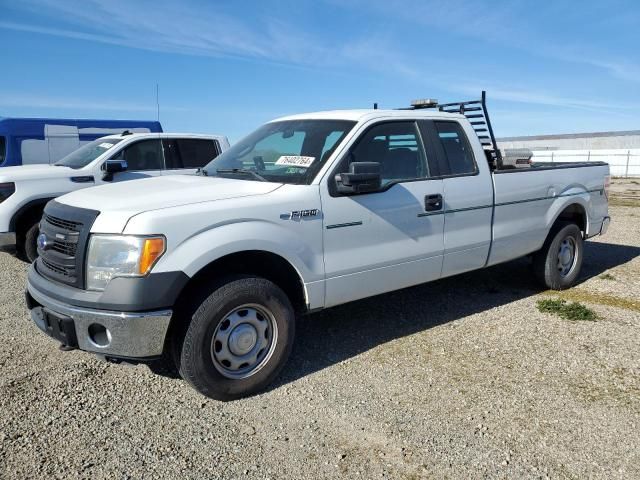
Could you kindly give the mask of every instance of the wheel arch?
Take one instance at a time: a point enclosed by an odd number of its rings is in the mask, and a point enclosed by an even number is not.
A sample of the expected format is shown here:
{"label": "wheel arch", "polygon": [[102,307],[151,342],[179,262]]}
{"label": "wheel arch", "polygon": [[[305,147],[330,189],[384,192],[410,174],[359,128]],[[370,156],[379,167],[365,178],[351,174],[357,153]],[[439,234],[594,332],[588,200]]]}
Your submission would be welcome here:
{"label": "wheel arch", "polygon": [[559,210],[555,215],[550,223],[548,236],[553,230],[555,226],[562,222],[572,222],[576,224],[583,233],[583,237],[586,238],[589,226],[586,206],[581,202],[573,201],[559,209]]}
{"label": "wheel arch", "polygon": [[15,212],[11,218],[9,225],[10,230],[19,233],[18,231],[25,226],[24,221],[30,221],[36,218],[38,215],[41,216],[47,203],[56,197],[44,197],[46,198],[33,199],[23,205]]}
{"label": "wheel arch", "polygon": [[189,280],[178,297],[178,304],[202,289],[209,289],[218,282],[225,278],[240,275],[255,275],[271,281],[282,289],[288,297],[297,312],[306,312],[308,303],[308,298],[304,282],[300,273],[289,261],[280,255],[266,250],[244,250],[225,255],[209,263],[198,270]]}

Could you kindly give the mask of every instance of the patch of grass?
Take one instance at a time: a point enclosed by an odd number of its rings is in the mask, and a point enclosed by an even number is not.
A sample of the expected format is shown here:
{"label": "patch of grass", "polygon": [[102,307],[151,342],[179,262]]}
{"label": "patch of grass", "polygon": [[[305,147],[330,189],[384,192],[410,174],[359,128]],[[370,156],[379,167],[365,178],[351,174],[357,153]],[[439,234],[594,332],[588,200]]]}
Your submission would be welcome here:
{"label": "patch of grass", "polygon": [[640,199],[624,197],[611,196],[609,199],[609,205],[619,207],[640,207]]}
{"label": "patch of grass", "polygon": [[567,300],[574,301],[589,302],[587,303],[597,304],[630,310],[640,312],[640,300],[635,300],[623,298],[605,294],[589,292],[579,288],[574,288],[562,291],[548,290],[543,294],[552,295]]}
{"label": "patch of grass", "polygon": [[605,280],[615,280],[615,277],[612,275],[608,273],[607,273],[600,275],[600,277],[598,278]]}
{"label": "patch of grass", "polygon": [[596,313],[592,310],[584,305],[577,302],[567,303],[567,301],[563,299],[544,299],[537,302],[538,310],[544,313],[551,313],[568,320],[579,321],[594,321],[598,318]]}

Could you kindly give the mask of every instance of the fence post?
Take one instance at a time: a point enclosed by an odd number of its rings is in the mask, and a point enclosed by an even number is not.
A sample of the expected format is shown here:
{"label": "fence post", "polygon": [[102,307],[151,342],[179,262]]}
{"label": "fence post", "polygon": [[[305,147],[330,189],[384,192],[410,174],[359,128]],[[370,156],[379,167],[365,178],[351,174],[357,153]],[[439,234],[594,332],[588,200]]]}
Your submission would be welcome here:
{"label": "fence post", "polygon": [[587,162],[590,162],[590,153],[591,153],[589,149],[588,153],[588,157]]}
{"label": "fence post", "polygon": [[551,159],[551,163],[555,162],[554,161],[554,152],[552,151]]}
{"label": "fence post", "polygon": [[628,174],[630,158],[630,150],[628,150],[627,157],[626,167],[625,172],[625,178],[628,178]]}

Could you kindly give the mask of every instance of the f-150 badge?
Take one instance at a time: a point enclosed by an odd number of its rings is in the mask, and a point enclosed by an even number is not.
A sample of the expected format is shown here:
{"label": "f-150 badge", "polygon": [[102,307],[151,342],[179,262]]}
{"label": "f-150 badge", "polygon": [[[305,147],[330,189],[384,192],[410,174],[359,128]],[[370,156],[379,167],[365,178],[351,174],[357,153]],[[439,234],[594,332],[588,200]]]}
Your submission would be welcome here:
{"label": "f-150 badge", "polygon": [[280,218],[286,220],[299,220],[303,218],[312,217],[318,216],[320,212],[319,209],[308,209],[304,210],[294,211],[280,215]]}

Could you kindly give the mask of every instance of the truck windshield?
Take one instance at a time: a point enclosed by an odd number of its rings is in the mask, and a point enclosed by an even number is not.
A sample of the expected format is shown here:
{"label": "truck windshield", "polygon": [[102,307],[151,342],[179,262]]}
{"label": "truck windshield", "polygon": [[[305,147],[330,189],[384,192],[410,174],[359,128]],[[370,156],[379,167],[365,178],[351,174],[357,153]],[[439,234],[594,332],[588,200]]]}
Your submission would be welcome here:
{"label": "truck windshield", "polygon": [[58,161],[53,165],[60,166],[65,166],[76,169],[84,167],[113,147],[123,139],[115,139],[111,138],[107,139],[103,138],[102,139],[98,139],[84,145]]}
{"label": "truck windshield", "polygon": [[310,184],[317,173],[335,149],[357,122],[336,120],[293,120],[269,123],[264,125],[223,153],[204,167],[203,174],[211,176],[220,176],[252,180],[294,184]]}

